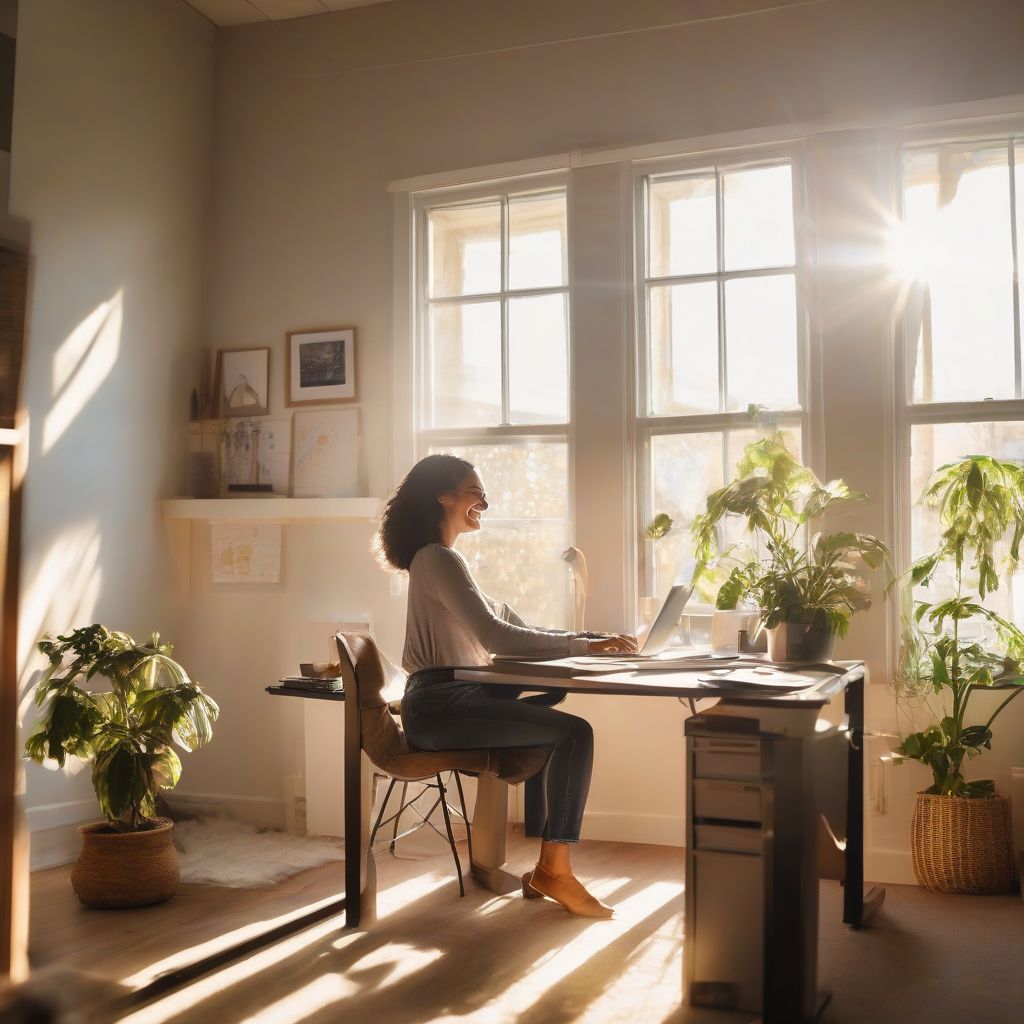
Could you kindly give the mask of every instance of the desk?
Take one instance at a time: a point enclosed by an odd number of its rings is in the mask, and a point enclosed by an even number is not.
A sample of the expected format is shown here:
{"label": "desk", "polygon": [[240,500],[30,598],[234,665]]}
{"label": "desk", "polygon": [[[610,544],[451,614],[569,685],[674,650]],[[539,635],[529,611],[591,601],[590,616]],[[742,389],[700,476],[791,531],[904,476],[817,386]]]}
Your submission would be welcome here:
{"label": "desk", "polygon": [[[503,661],[486,667],[456,669],[456,679],[533,690],[563,689],[569,692],[614,696],[677,698],[718,701],[710,713],[705,709],[700,716],[706,721],[762,716],[767,721],[783,712],[800,720],[805,733],[812,733],[821,708],[842,696],[844,700],[845,799],[825,808],[833,834],[844,840],[844,922],[859,927],[881,903],[884,893],[874,890],[865,897],[863,877],[863,792],[864,666],[858,662],[844,662],[811,688],[790,692],[766,692],[720,680],[705,682],[699,679],[707,670],[572,675],[554,674],[546,663]],[[372,768],[360,748],[358,715],[347,715],[345,729],[346,893],[354,897],[346,901],[346,925],[358,926],[363,915],[372,915],[375,903],[374,869],[368,843],[369,811],[365,794],[372,785]],[[488,775],[478,780],[471,873],[482,884],[496,893],[510,893],[520,888],[520,879],[505,869],[509,786]],[[767,989],[763,1020],[792,1022],[812,1017],[814,1012],[791,1013],[796,1000],[808,1004],[802,992],[815,981],[817,934],[817,873],[811,894],[807,885],[785,927],[800,929],[791,972],[782,971],[786,979],[774,997]],[[780,806],[800,802],[807,794],[784,790],[790,777],[780,773],[775,799]],[[799,839],[801,864],[817,865],[817,855],[804,836]],[[773,892],[776,905],[785,905],[793,894]]]}

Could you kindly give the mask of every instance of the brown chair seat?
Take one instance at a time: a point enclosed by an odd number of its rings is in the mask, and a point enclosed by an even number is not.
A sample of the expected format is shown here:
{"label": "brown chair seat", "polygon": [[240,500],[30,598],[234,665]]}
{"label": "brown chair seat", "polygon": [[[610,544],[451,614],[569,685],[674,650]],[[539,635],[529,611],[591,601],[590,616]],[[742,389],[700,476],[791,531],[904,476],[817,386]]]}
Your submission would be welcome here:
{"label": "brown chair seat", "polygon": [[[482,749],[447,751],[418,751],[411,749],[393,710],[401,701],[386,701],[384,689],[405,676],[381,654],[373,640],[364,634],[339,632],[336,636],[346,699],[346,714],[358,707],[360,730],[360,746],[374,766],[392,779],[378,821],[379,825],[396,779],[403,783],[418,782],[437,787],[462,891],[461,869],[451,829],[441,772],[454,772],[461,799],[463,790],[457,774],[491,774],[509,783],[517,783],[533,777],[544,767],[548,754],[544,748]],[[467,836],[472,854],[470,827],[463,802],[461,816],[466,820]]]}

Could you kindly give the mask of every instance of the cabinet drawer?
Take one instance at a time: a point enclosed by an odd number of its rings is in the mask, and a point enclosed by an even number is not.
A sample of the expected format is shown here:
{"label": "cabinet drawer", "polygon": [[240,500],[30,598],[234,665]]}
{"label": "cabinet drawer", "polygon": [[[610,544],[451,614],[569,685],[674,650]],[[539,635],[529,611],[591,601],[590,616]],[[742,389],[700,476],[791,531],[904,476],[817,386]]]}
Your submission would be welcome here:
{"label": "cabinet drawer", "polygon": [[763,851],[763,836],[760,828],[742,827],[732,827],[724,825],[699,824],[695,825],[695,849],[760,855]]}
{"label": "cabinet drawer", "polygon": [[762,788],[760,784],[720,779],[698,779],[693,780],[694,813],[697,818],[705,818],[760,822],[762,818]]}
{"label": "cabinet drawer", "polygon": [[761,744],[757,741],[718,740],[701,738],[694,742],[695,765],[694,769],[696,777],[703,777],[758,780],[762,777]]}

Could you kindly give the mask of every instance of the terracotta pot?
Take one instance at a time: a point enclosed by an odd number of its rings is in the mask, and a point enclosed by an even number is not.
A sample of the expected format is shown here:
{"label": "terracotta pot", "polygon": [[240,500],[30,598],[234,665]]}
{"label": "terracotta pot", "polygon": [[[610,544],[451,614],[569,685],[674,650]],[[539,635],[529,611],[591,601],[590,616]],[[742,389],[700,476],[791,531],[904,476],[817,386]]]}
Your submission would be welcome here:
{"label": "terracotta pot", "polygon": [[173,821],[158,817],[156,827],[145,831],[120,833],[112,831],[108,823],[102,822],[81,826],[82,848],[71,874],[72,887],[84,905],[99,909],[125,908],[151,905],[165,901],[173,895],[178,885],[180,874],[178,855],[173,843]]}
{"label": "terracotta pot", "polygon": [[975,894],[996,894],[1011,891],[1014,873],[1009,804],[1005,798],[966,798],[918,793],[912,823],[912,860],[915,877],[921,886],[935,892]]}
{"label": "terracotta pot", "polygon": [[831,660],[834,653],[836,636],[832,631],[807,624],[787,622],[774,627],[768,630],[768,659],[773,662],[826,662]]}

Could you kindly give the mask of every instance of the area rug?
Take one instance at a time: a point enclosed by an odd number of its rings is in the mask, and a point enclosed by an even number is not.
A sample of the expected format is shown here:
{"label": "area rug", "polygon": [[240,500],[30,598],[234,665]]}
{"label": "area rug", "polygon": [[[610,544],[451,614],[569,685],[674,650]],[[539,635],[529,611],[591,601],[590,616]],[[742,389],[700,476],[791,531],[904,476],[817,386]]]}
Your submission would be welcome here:
{"label": "area rug", "polygon": [[175,830],[181,866],[181,882],[236,888],[254,888],[271,885],[311,868],[344,859],[338,840],[302,837],[274,831],[262,831],[238,821],[219,818],[182,821],[176,823]]}

